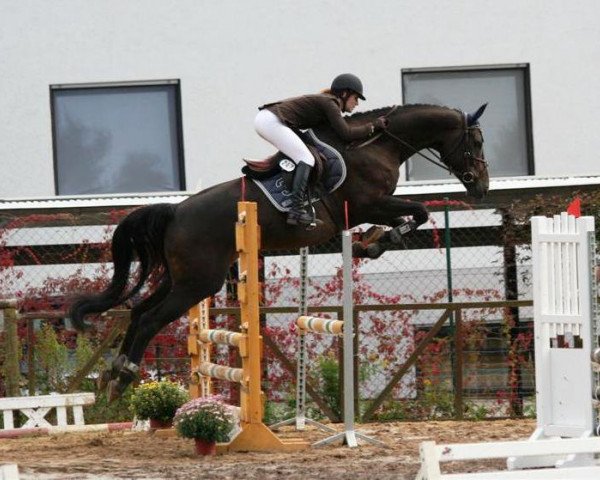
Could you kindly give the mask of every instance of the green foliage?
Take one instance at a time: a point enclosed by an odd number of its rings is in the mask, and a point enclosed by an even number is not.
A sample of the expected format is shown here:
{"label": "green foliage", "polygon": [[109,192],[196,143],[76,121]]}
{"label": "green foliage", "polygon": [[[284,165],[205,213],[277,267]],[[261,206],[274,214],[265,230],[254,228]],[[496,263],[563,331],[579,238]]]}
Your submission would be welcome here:
{"label": "green foliage", "polygon": [[323,399],[333,411],[337,415],[341,417],[341,402],[340,389],[339,368],[338,359],[330,356],[320,356],[317,360],[318,378],[318,382]]}
{"label": "green foliage", "polygon": [[532,403],[524,406],[523,413],[526,418],[536,418],[537,413],[535,397],[534,397]]}
{"label": "green foliage", "polygon": [[[0,336],[3,339],[0,343],[0,381],[5,384],[6,384],[9,377],[13,372],[10,371],[10,362],[6,361],[7,357],[6,356],[11,349],[8,344],[9,342],[5,331],[3,335],[1,333]],[[17,355],[16,363],[19,364],[22,358],[22,348],[20,339],[17,339],[17,343],[14,346],[16,357]]]}
{"label": "green foliage", "polygon": [[[75,363],[74,372],[81,370],[91,357],[94,353],[94,349],[92,343],[86,336],[82,335],[78,335],[76,341],[75,359]],[[97,362],[95,367],[90,370],[89,374],[98,374],[102,366],[103,362]]]}
{"label": "green foliage", "polygon": [[465,405],[465,418],[468,419],[479,420],[483,420],[487,418],[490,414],[489,409],[484,405],[478,404],[470,402]]}
{"label": "green foliage", "polygon": [[[94,348],[91,341],[83,335],[77,335],[75,351],[70,351],[65,342],[60,339],[51,324],[43,325],[36,338],[35,353],[36,366],[38,367],[37,386],[41,393],[57,392],[62,393],[66,392],[70,378],[84,366],[94,353]],[[94,387],[91,381],[85,379],[78,389],[85,391],[94,391]],[[103,362],[99,361],[95,367],[88,373],[92,374],[98,373],[103,366]]]}
{"label": "green foliage", "polygon": [[56,392],[65,393],[67,384],[67,378],[71,370],[69,367],[69,351],[67,347],[64,343],[60,342],[51,324],[44,324],[37,336],[35,354],[36,360],[36,364],[41,367],[43,373],[37,380],[41,380],[40,389],[43,393]]}
{"label": "green foliage", "polygon": [[263,415],[263,422],[268,425],[277,422],[277,418],[278,416],[276,406],[273,402],[267,400],[265,403]]}
{"label": "green foliage", "polygon": [[[86,407],[84,411],[86,424],[97,424],[117,422],[124,422],[132,420],[131,411],[131,398],[133,391],[133,387],[129,386],[123,393],[121,397],[111,402],[108,401],[106,392],[96,392],[96,400],[94,404]],[[93,391],[94,387],[93,382],[87,380],[82,386],[82,390],[87,391]]]}
{"label": "green foliage", "polygon": [[388,401],[383,404],[381,409],[377,412],[377,420],[382,422],[391,421],[397,421],[406,420],[412,417],[411,416],[407,409],[406,402],[402,401]]}
{"label": "green foliage", "polygon": [[151,382],[142,384],[135,388],[131,397],[131,412],[139,419],[154,419],[164,421],[169,421],[173,418],[178,408],[188,400],[188,394],[176,383],[169,381],[153,381]]}
{"label": "green foliage", "polygon": [[451,389],[441,383],[434,383],[428,380],[425,380],[422,395],[421,394],[419,404],[426,419],[453,418],[454,414],[454,396]]}
{"label": "green foliage", "polygon": [[186,438],[200,439],[209,442],[224,442],[229,440],[229,436],[235,425],[235,418],[231,407],[223,403],[218,396],[212,396],[194,399],[186,403],[177,410],[174,420],[174,425],[179,435]]}
{"label": "green foliage", "polygon": [[423,381],[423,387],[416,399],[385,402],[377,413],[377,419],[381,421],[392,421],[405,420],[417,418],[429,420],[444,419],[449,419],[454,418],[455,413],[454,406],[454,396],[451,387],[448,386],[441,382],[432,383],[428,378]]}

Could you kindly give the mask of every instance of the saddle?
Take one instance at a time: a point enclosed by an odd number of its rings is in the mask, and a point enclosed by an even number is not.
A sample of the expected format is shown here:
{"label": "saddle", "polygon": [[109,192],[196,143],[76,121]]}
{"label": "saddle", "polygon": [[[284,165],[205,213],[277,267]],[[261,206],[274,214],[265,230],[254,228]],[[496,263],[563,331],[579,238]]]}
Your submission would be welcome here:
{"label": "saddle", "polygon": [[[264,159],[252,159],[242,158],[246,165],[242,168],[242,172],[250,178],[259,180],[269,178],[282,171],[292,172],[295,168],[295,163],[289,159],[282,152],[278,152]],[[322,177],[328,157],[315,145],[311,136],[302,132],[296,131],[298,135],[303,141],[314,158],[315,162],[310,178],[312,184]]]}
{"label": "saddle", "polygon": [[[242,168],[242,172],[257,185],[276,208],[283,212],[288,212],[291,204],[291,185],[296,164],[281,152],[279,152],[263,160],[244,159],[246,165]],[[346,175],[346,167],[342,155],[333,147],[320,140],[310,128],[304,132],[296,132],[305,143],[315,159],[315,165],[312,170],[309,182],[310,199],[309,203],[319,200],[323,196],[336,190],[344,182]]]}

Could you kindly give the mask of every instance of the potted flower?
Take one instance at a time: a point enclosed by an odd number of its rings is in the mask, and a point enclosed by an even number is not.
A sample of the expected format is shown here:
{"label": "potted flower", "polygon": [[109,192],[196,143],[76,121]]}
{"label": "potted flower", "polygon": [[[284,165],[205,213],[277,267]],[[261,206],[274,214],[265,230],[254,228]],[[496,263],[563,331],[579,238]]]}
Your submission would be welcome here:
{"label": "potted flower", "polygon": [[200,455],[214,455],[216,451],[216,442],[227,442],[236,422],[232,407],[224,403],[221,397],[215,395],[191,400],[180,407],[177,411],[174,418],[174,425],[177,432],[182,437],[195,439],[196,452]]}
{"label": "potted flower", "polygon": [[169,381],[153,381],[141,384],[133,391],[131,399],[131,410],[138,419],[142,420],[149,419],[151,429],[163,428],[170,428],[176,411],[182,405],[189,399],[188,394],[176,383]]}

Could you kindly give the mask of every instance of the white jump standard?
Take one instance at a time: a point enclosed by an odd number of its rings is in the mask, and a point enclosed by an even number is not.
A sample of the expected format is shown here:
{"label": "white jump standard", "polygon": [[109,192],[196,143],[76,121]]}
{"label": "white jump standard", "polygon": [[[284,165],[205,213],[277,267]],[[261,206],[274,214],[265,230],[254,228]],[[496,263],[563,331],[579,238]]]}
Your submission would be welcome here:
{"label": "white jump standard", "polygon": [[[421,446],[421,468],[417,480],[459,479],[600,479],[600,464],[596,458],[600,452],[598,408],[600,392],[600,321],[597,301],[596,268],[596,247],[593,217],[576,218],[565,213],[550,218],[532,217],[532,245],[537,427],[528,441],[439,445],[434,442],[424,442]],[[439,462],[507,457],[508,471],[467,474],[441,475]]]}

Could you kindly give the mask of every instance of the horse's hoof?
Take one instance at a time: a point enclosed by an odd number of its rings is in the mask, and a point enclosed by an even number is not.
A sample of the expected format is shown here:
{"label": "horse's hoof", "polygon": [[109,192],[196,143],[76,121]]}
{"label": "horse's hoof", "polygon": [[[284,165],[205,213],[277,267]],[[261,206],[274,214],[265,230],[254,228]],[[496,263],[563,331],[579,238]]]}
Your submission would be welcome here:
{"label": "horse's hoof", "polygon": [[366,248],[360,243],[362,242],[353,242],[352,247],[352,254],[353,258],[363,258],[368,257],[366,250]]}
{"label": "horse's hoof", "polygon": [[101,373],[96,382],[97,387],[100,391],[106,388],[110,380],[114,379],[118,377],[119,373],[127,361],[127,357],[125,354],[121,354],[115,358],[114,358],[109,368],[108,368]]}
{"label": "horse's hoof", "polygon": [[125,354],[121,354],[115,358],[112,363],[112,370],[116,376],[120,371],[128,360],[126,355]]}
{"label": "horse's hoof", "polygon": [[366,248],[366,252],[368,257],[372,259],[377,259],[386,251],[380,243],[370,243]]}
{"label": "horse's hoof", "polygon": [[371,226],[368,230],[361,235],[360,241],[365,247],[380,240],[385,234],[385,230],[380,226]]}

